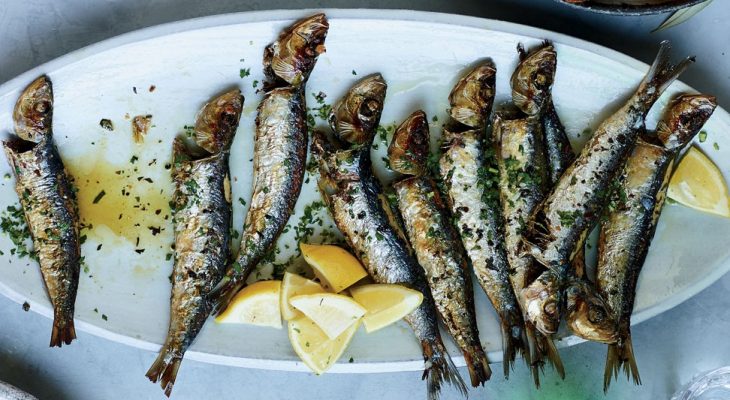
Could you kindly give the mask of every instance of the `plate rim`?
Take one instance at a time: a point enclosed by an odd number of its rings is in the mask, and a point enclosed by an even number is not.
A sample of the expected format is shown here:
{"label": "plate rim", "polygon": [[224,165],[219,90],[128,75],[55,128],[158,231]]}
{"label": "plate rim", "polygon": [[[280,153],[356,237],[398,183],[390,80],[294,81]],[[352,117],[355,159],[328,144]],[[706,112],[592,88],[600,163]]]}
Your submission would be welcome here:
{"label": "plate rim", "polygon": [[[447,13],[398,9],[368,9],[313,8],[309,9],[289,9],[227,13],[174,21],[130,31],[86,46],[41,64],[7,81],[0,85],[0,98],[20,92],[26,83],[46,71],[51,72],[114,48],[181,32],[232,25],[262,22],[282,22],[295,20],[319,12],[324,12],[329,19],[337,19],[402,21],[452,25],[468,28],[482,29],[548,40],[608,58],[638,70],[646,70],[649,65],[633,57],[607,47],[565,34],[513,22]],[[730,270],[730,262],[725,259],[717,262],[712,271],[699,281],[672,295],[663,301],[632,315],[632,326],[658,315],[686,301],[718,280]],[[301,361],[238,357],[195,351],[194,346],[186,352],[186,359],[221,365],[270,370],[310,372]],[[414,371],[423,370],[423,361],[419,360],[393,361],[337,363],[327,372],[332,373],[377,373]],[[161,344],[121,334],[81,320],[76,320],[76,325],[80,330],[108,340],[145,350],[157,352]],[[0,294],[19,304],[23,304],[25,297],[0,281]],[[568,347],[586,341],[575,336],[568,336],[556,342],[559,348]],[[34,304],[32,311],[52,319],[53,311],[45,304]],[[502,351],[487,354],[493,363],[501,362]],[[687,84],[677,81],[678,88],[685,92],[698,92]],[[463,355],[456,354],[451,357],[457,366],[465,366]]]}

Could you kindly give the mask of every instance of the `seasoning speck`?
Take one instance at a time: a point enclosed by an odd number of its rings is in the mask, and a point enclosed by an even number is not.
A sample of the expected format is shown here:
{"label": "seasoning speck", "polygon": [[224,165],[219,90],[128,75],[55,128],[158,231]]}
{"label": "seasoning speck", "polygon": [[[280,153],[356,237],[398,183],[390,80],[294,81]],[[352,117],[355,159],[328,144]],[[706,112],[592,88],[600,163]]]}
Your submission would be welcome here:
{"label": "seasoning speck", "polygon": [[156,88],[156,86],[154,85],[150,85],[149,90],[149,92],[154,92]]}
{"label": "seasoning speck", "polygon": [[103,315],[101,316],[104,321],[107,321],[108,319],[108,318],[105,314],[101,314]]}
{"label": "seasoning speck", "polygon": [[103,190],[101,190],[94,199],[93,202],[93,204],[97,204],[105,195],[107,193]]}
{"label": "seasoning speck", "polygon": [[133,139],[135,143],[140,143],[144,142],[144,137],[148,132],[151,126],[152,115],[146,115],[142,116],[140,115],[134,117],[132,121],[132,131]]}
{"label": "seasoning speck", "polygon": [[22,309],[27,312],[28,311],[30,310],[30,305],[27,301],[22,304]]}
{"label": "seasoning speck", "polygon": [[113,131],[114,129],[114,127],[112,121],[109,119],[103,118],[105,119],[101,119],[99,123],[102,128],[107,130],[109,131]]}

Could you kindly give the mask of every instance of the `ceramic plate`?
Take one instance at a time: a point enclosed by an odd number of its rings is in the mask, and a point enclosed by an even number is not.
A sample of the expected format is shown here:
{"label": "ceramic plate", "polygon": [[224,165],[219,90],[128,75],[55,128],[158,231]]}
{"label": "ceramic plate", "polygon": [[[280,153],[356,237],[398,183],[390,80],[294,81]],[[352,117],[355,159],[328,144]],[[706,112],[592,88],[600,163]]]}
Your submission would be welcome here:
{"label": "ceramic plate", "polygon": [[[234,198],[234,228],[240,231],[246,206],[235,199],[249,200],[252,181],[252,159],[255,110],[261,96],[254,88],[263,80],[261,62],[263,48],[292,20],[311,14],[305,11],[279,11],[224,15],[172,23],[123,35],[72,53],[27,72],[0,87],[0,132],[11,132],[11,110],[21,89],[39,74],[47,73],[53,81],[56,96],[53,131],[61,154],[80,187],[81,219],[94,227],[84,231],[87,237],[82,249],[86,259],[76,303],[76,322],[80,330],[155,352],[167,333],[170,290],[172,228],[167,204],[172,190],[166,163],[170,160],[172,139],[193,122],[200,105],[223,90],[236,86],[241,88],[247,100],[230,159]],[[555,42],[559,58],[554,94],[557,108],[577,148],[586,138],[583,132],[599,123],[631,93],[648,66],[619,53],[577,39],[521,25],[460,16],[407,11],[331,10],[327,52],[321,56],[306,88],[310,107],[318,107],[313,95],[322,92],[328,103],[341,96],[351,84],[369,73],[381,72],[389,84],[382,124],[390,125],[420,107],[434,120],[431,129],[435,144],[445,117],[448,92],[459,76],[475,61],[490,56],[498,66],[498,103],[509,100],[508,78],[517,62],[516,44],[522,41],[528,48],[547,38]],[[684,301],[719,278],[728,268],[730,221],[677,206],[666,206],[639,284],[634,323],[650,318]],[[290,347],[285,330],[216,324],[210,321],[185,357],[207,362],[268,369],[305,370]],[[342,359],[355,361],[336,364],[333,372],[378,372],[422,369],[420,345],[403,322],[371,335],[359,332]],[[33,310],[49,317],[52,313],[36,263],[10,256],[11,243],[1,234],[0,292],[20,303],[27,301]],[[730,168],[730,137],[730,115],[719,109],[707,124],[708,140],[699,145],[726,173]],[[501,360],[500,338],[496,316],[481,290],[476,289],[481,339],[492,360]],[[319,199],[313,178],[305,184],[290,226],[300,225],[304,208]],[[132,142],[130,117],[151,114],[153,125],[143,144]],[[0,207],[17,204],[11,178],[0,181]],[[295,246],[294,228],[280,238],[278,261],[286,260]],[[324,209],[315,213],[323,226],[315,225],[314,241],[333,224]],[[386,146],[381,143],[373,155],[379,177],[389,179],[381,161]],[[692,90],[679,82],[671,87],[669,95]],[[660,99],[648,124],[652,127],[657,113],[670,97]],[[100,119],[112,120],[114,131],[102,129]],[[580,341],[569,336],[559,343],[563,347]],[[449,343],[457,365],[465,362]],[[6,163],[0,162],[0,176],[10,172]],[[96,205],[92,202],[102,189],[106,194]],[[260,276],[271,272],[271,266],[263,267]]]}
{"label": "ceramic plate", "polygon": [[585,0],[581,1],[571,0],[557,0],[567,5],[577,8],[603,13],[625,15],[632,15],[655,14],[673,11],[700,3],[706,0]]}

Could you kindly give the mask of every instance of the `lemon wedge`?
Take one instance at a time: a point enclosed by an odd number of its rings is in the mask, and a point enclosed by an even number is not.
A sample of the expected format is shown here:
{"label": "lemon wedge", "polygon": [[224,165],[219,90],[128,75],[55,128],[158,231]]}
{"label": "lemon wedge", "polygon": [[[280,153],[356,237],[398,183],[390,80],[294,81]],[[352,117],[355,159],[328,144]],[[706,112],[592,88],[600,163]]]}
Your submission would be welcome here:
{"label": "lemon wedge", "polygon": [[349,297],[331,293],[321,293],[317,294],[301,295],[290,298],[290,304],[299,310],[306,316],[317,324],[327,336],[328,338],[333,339],[337,338],[340,334],[359,321],[366,312],[366,309]]}
{"label": "lemon wedge", "polygon": [[670,181],[668,189],[668,196],[673,200],[686,206],[702,211],[730,218],[730,204],[727,185],[722,174],[714,163],[696,147],[691,146],[679,164]]}
{"label": "lemon wedge", "polygon": [[363,318],[363,322],[365,326],[366,332],[370,333],[383,328],[403,318],[417,308],[423,302],[423,294],[418,291],[394,284],[369,284],[349,289],[353,298],[360,304],[368,310]]}
{"label": "lemon wedge", "polygon": [[281,291],[281,313],[283,318],[287,321],[302,315],[302,313],[293,307],[289,302],[290,298],[299,295],[312,294],[325,292],[324,288],[319,284],[313,281],[289,272],[285,272],[282,282]]}
{"label": "lemon wedge", "polygon": [[331,245],[312,245],[301,243],[300,246],[303,256],[306,261],[313,269],[316,276],[322,283],[324,287],[336,293],[338,293],[368,275],[358,260],[351,254],[345,250],[337,246]]}
{"label": "lemon wedge", "polygon": [[237,323],[278,328],[282,328],[280,304],[281,281],[275,280],[270,280],[266,281],[259,281],[247,286],[238,293],[233,299],[225,311],[214,320],[219,323]]}
{"label": "lemon wedge", "polygon": [[289,321],[288,326],[288,332],[290,341],[295,352],[308,367],[315,373],[319,375],[323,373],[333,365],[341,356],[353,337],[359,326],[360,321],[357,321],[346,329],[338,336],[334,339],[330,339],[320,327],[313,321],[305,316],[301,316]]}

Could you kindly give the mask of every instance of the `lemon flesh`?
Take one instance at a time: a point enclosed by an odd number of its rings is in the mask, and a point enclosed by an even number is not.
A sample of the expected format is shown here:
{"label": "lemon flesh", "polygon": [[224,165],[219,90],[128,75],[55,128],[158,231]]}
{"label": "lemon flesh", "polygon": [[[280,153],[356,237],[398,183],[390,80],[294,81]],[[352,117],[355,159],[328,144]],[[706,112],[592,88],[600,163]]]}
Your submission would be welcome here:
{"label": "lemon flesh", "polygon": [[312,245],[301,243],[300,248],[305,261],[313,268],[315,274],[325,288],[336,293],[340,292],[368,275],[358,260],[351,254],[345,250],[337,246],[331,245]]}
{"label": "lemon flesh", "polygon": [[686,153],[677,167],[670,181],[668,189],[668,197],[677,202],[694,209],[730,218],[730,204],[727,185],[722,174],[716,165],[696,147],[692,146]]}
{"label": "lemon flesh", "polygon": [[367,309],[367,312],[363,318],[363,323],[365,326],[366,332],[370,333],[383,328],[403,318],[417,308],[423,302],[423,294],[418,291],[394,284],[370,284],[349,289],[355,301]]}
{"label": "lemon flesh", "polygon": [[350,327],[358,322],[366,312],[366,309],[349,297],[331,293],[322,293],[318,294],[301,295],[290,298],[290,304],[300,311],[306,316],[317,324],[317,325],[330,339],[334,339]]}
{"label": "lemon flesh", "polygon": [[323,373],[337,362],[352,339],[359,326],[360,321],[357,321],[349,327],[334,339],[330,339],[320,327],[313,321],[304,315],[288,321],[288,332],[290,341],[295,352],[308,367],[315,373],[319,375]]}
{"label": "lemon flesh", "polygon": [[269,327],[282,328],[280,304],[281,281],[275,280],[270,280],[266,281],[259,281],[247,286],[234,297],[225,311],[214,320],[219,323],[227,323],[246,324]]}
{"label": "lemon flesh", "polygon": [[292,306],[289,302],[290,298],[295,296],[309,294],[323,293],[325,290],[321,285],[313,281],[289,272],[285,272],[282,282],[281,291],[281,312],[283,319],[287,321],[302,315],[302,313]]}

